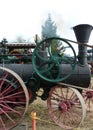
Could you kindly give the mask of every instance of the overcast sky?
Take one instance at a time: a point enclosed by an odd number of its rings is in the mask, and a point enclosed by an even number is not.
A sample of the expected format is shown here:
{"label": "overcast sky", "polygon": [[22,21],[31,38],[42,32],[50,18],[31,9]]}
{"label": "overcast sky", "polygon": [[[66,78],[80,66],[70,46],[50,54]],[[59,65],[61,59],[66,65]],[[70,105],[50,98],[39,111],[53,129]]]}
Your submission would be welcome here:
{"label": "overcast sky", "polygon": [[[37,33],[40,37],[41,33],[41,27],[44,23],[47,18],[48,14],[50,13],[52,18],[56,24],[58,28],[58,32],[62,37],[69,38],[73,40],[75,39],[73,31],[71,28],[72,27],[79,24],[83,24],[84,23],[93,25],[93,0],[0,0],[0,40],[1,40],[5,37],[9,41],[15,40],[17,36],[21,36],[28,39],[33,39],[33,38]],[[93,38],[92,38],[89,39],[93,39]],[[92,33],[91,36],[92,37]]]}

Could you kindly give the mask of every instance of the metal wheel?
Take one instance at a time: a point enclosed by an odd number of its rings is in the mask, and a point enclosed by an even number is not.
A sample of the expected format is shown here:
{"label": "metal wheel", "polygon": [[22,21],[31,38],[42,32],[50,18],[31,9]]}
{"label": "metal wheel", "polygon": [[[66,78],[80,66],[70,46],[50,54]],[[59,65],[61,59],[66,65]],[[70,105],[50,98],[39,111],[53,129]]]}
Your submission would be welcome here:
{"label": "metal wheel", "polygon": [[[71,45],[67,40],[61,38],[53,37],[54,38],[49,38],[44,40],[38,44],[34,50],[32,58],[32,63],[36,73],[43,79],[47,81],[53,82],[57,82],[62,81],[69,77],[73,72],[74,68],[75,70],[76,62],[76,54],[73,47]],[[67,73],[68,74],[64,74],[64,69],[63,69],[65,64],[66,65],[68,64],[69,69]],[[63,62],[63,66],[62,64]]]}
{"label": "metal wheel", "polygon": [[[21,52],[16,50],[12,50],[12,52],[11,50],[9,54],[11,54],[10,58],[9,56],[8,59],[9,61],[10,59],[10,62],[18,63],[22,63],[21,58],[22,58],[21,53]],[[13,56],[12,57],[12,55],[13,55]]]}
{"label": "metal wheel", "polygon": [[[87,90],[84,90],[82,91],[82,96],[83,96],[86,106],[86,109],[87,111],[93,111],[93,91],[90,91],[93,90],[92,84],[90,84],[89,88]],[[90,89],[92,89],[90,90]]]}
{"label": "metal wheel", "polygon": [[14,50],[12,52],[11,50],[9,54],[14,55],[18,54],[19,56],[15,56],[18,58],[22,57],[19,55],[22,53],[20,51]]}
{"label": "metal wheel", "polygon": [[14,72],[13,71],[6,68],[0,67],[0,130],[9,130],[11,129],[20,123],[21,123],[22,119],[25,114],[26,111],[28,107],[29,98],[28,97],[28,93],[25,85],[22,79]]}
{"label": "metal wheel", "polygon": [[79,126],[83,121],[86,114],[85,104],[83,99],[81,95],[78,91],[79,90],[73,89],[75,88],[65,87],[60,85],[56,85],[58,86],[53,87],[50,92],[49,95],[49,97],[47,101],[48,108],[49,110],[49,114],[52,119],[56,124],[64,129],[65,129],[69,130]]}

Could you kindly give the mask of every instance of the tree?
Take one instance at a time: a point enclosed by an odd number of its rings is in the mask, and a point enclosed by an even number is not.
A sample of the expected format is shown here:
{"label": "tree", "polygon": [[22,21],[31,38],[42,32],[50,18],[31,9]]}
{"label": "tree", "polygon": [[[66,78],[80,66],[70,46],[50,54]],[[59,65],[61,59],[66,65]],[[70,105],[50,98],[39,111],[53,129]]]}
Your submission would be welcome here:
{"label": "tree", "polygon": [[[44,39],[52,37],[56,37],[57,35],[57,27],[55,23],[54,22],[53,20],[52,22],[51,16],[52,15],[48,14],[48,18],[46,20],[44,25],[42,25],[42,39]],[[51,43],[51,52],[55,52],[56,50],[56,44],[54,40],[52,45]]]}
{"label": "tree", "polygon": [[51,16],[49,13],[47,20],[46,20],[44,25],[42,25],[42,39],[49,38],[49,37],[53,37],[57,36],[56,31],[57,33],[57,28],[56,24],[52,21]]}

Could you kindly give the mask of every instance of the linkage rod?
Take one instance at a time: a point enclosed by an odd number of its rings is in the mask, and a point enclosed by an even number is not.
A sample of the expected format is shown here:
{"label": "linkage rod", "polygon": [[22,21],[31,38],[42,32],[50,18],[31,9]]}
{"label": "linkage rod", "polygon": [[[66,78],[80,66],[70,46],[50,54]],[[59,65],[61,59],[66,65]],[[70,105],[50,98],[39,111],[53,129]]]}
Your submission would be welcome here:
{"label": "linkage rod", "polygon": [[66,40],[70,42],[71,42],[82,45],[82,46],[86,46],[92,48],[93,48],[93,46],[89,45],[85,43],[82,43],[71,40],[67,39],[64,40]]}

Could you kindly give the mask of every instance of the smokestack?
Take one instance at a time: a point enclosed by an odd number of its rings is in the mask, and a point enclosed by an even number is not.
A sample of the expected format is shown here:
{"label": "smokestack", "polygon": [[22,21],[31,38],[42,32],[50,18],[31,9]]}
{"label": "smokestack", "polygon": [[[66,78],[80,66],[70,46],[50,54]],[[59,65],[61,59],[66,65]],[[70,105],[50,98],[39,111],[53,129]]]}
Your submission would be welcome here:
{"label": "smokestack", "polygon": [[[93,26],[92,26],[88,24],[82,24],[78,25],[73,27],[73,28],[77,41],[77,42],[82,43],[88,43],[92,29],[93,29]],[[78,45],[78,52],[79,50],[78,54],[78,58],[79,62],[81,65],[85,65],[87,62],[87,47],[82,45]]]}

